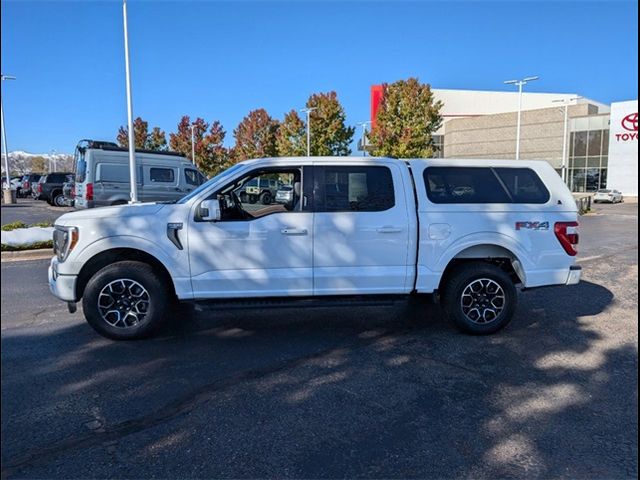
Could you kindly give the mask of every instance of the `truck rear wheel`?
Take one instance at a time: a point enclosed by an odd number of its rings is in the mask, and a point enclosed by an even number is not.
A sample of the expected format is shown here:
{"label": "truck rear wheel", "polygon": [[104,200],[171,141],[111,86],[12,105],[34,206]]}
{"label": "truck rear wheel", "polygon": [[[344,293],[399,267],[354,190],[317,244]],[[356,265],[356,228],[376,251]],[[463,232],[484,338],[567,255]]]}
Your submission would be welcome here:
{"label": "truck rear wheel", "polygon": [[447,315],[459,329],[466,333],[478,335],[493,333],[503,328],[511,321],[517,305],[517,291],[509,275],[498,266],[481,262],[460,265],[449,275],[442,298],[443,307]]}
{"label": "truck rear wheel", "polygon": [[158,275],[150,265],[141,262],[129,261],[122,261],[107,266],[98,272],[89,280],[83,295],[83,309],[86,320],[101,335],[114,340],[130,340],[148,337],[157,331],[163,322],[165,313],[168,309],[171,297],[166,281]]}

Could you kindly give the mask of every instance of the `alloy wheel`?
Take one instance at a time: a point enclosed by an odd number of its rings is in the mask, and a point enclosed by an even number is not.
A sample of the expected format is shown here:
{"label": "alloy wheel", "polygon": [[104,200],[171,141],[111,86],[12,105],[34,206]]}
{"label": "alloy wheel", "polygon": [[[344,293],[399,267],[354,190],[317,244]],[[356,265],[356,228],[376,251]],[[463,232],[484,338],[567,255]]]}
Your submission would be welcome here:
{"label": "alloy wheel", "polygon": [[505,307],[506,296],[501,286],[493,280],[486,278],[481,278],[473,281],[466,286],[463,290],[460,303],[462,311],[466,318],[470,321],[477,324],[486,324],[496,320]]}
{"label": "alloy wheel", "polygon": [[150,297],[146,289],[139,283],[130,279],[117,279],[107,284],[100,292],[98,299],[98,309],[102,319],[113,327],[122,328],[128,328],[136,325],[142,322],[147,315],[150,304]]}

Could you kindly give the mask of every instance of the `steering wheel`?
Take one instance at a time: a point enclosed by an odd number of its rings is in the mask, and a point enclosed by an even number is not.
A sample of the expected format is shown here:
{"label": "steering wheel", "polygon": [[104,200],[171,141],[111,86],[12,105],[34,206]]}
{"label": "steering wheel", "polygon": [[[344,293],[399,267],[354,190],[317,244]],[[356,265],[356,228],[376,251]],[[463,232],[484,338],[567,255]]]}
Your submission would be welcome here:
{"label": "steering wheel", "polygon": [[230,191],[230,199],[232,200],[232,204],[229,208],[233,213],[234,216],[240,219],[246,218],[246,213],[242,207],[240,199],[235,191]]}

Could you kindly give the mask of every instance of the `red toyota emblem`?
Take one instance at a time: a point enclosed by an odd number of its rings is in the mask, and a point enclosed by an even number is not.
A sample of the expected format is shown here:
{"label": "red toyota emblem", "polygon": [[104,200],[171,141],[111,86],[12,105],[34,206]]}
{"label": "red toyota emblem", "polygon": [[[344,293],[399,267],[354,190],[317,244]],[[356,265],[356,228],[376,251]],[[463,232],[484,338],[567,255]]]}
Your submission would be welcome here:
{"label": "red toyota emblem", "polygon": [[629,131],[633,131],[637,132],[638,130],[638,114],[637,112],[628,115],[622,119],[621,124],[624,129]]}

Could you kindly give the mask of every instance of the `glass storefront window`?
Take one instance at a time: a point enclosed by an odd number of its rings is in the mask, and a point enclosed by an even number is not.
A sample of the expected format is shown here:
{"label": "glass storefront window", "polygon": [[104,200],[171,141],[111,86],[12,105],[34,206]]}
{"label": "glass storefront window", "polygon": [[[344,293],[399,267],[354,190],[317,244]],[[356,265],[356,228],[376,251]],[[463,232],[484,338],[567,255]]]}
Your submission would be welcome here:
{"label": "glass storefront window", "polygon": [[601,156],[602,140],[602,130],[596,130],[588,132],[588,147],[587,154],[590,156]]}
{"label": "glass storefront window", "polygon": [[586,170],[586,191],[590,192],[595,191],[599,188],[600,182],[600,169],[596,168],[590,168]]}
{"label": "glass storefront window", "polygon": [[571,190],[575,192],[583,192],[592,191],[606,187],[609,139],[608,117],[598,116],[594,121],[594,117],[584,117],[572,119],[571,124],[569,156],[568,165],[569,169],[567,182]]}
{"label": "glass storefront window", "polygon": [[586,157],[576,157],[572,159],[571,167],[574,168],[578,168],[587,166],[586,165]]}
{"label": "glass storefront window", "polygon": [[574,192],[585,192],[585,181],[586,175],[584,169],[572,169],[569,171],[570,177],[569,175],[570,183],[570,189]]}
{"label": "glass storefront window", "polygon": [[604,168],[600,170],[600,184],[599,188],[606,188],[607,184],[607,171],[609,171],[605,168]]}
{"label": "glass storefront window", "polygon": [[587,160],[587,167],[592,167],[599,168],[600,166],[600,158],[602,158],[598,156],[596,157],[588,157]]}
{"label": "glass storefront window", "polygon": [[588,131],[581,131],[575,133],[574,155],[577,157],[586,155],[587,148]]}

